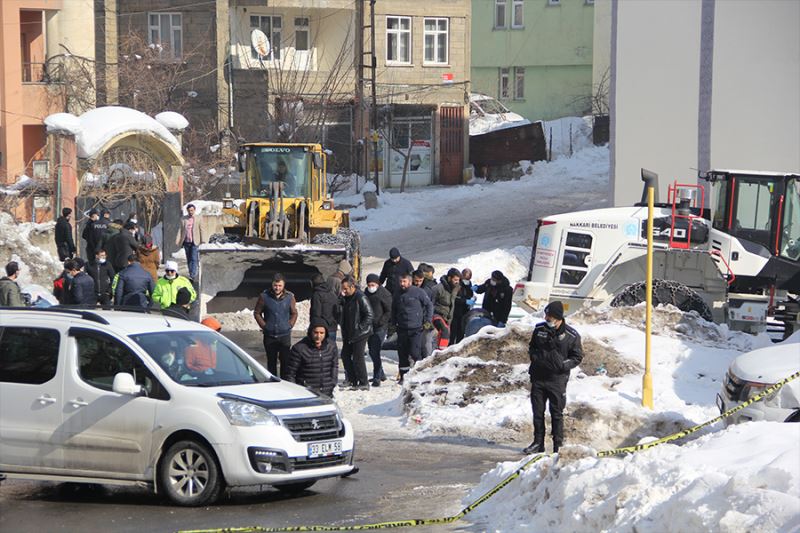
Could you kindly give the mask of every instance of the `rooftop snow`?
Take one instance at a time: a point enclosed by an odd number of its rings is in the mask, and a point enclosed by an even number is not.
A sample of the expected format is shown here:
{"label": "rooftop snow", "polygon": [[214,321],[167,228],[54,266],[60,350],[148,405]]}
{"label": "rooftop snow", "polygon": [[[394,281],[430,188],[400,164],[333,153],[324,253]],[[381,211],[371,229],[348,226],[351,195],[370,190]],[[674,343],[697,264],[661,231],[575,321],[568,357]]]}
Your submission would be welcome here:
{"label": "rooftop snow", "polygon": [[189,123],[185,117],[179,113],[171,111],[166,111],[156,115],[155,120],[168,129],[181,131],[188,127]]}
{"label": "rooftop snow", "polygon": [[180,143],[169,131],[166,127],[151,117],[139,111],[124,107],[110,106],[90,110],[78,117],[67,113],[58,113],[47,117],[45,121],[50,131],[57,130],[71,133],[76,136],[78,158],[88,159],[94,157],[111,139],[125,132],[134,131],[152,134],[173,147],[177,152],[181,151]]}

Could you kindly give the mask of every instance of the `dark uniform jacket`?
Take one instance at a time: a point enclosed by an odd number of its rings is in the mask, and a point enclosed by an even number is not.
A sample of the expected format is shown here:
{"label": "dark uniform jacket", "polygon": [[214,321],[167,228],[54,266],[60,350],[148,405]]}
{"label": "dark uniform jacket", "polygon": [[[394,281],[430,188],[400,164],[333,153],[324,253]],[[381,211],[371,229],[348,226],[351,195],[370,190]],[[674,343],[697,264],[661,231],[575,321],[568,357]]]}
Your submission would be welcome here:
{"label": "dark uniform jacket", "polygon": [[126,267],[129,256],[137,251],[138,244],[135,238],[129,230],[122,230],[113,237],[110,242],[111,251],[108,255],[116,271],[119,271]]}
{"label": "dark uniform jacket", "polygon": [[315,318],[322,320],[326,325],[329,332],[335,332],[341,317],[341,305],[339,296],[333,292],[327,282],[316,286],[311,297],[310,310],[310,318],[312,322]]}
{"label": "dark uniform jacket", "polygon": [[398,329],[407,330],[420,330],[425,322],[431,322],[433,313],[433,304],[423,289],[413,286],[404,291],[400,289],[393,299],[393,311],[392,315],[395,323]]}
{"label": "dark uniform jacket", "polygon": [[341,328],[344,343],[351,344],[357,342],[366,338],[372,334],[373,312],[369,301],[365,295],[361,290],[356,290],[352,296],[344,296],[343,301]]}
{"label": "dark uniform jacket", "polygon": [[324,395],[331,396],[338,380],[338,351],[335,343],[324,339],[320,349],[316,348],[310,338],[306,337],[293,346],[288,359],[285,379],[297,383]]}
{"label": "dark uniform jacket", "polygon": [[384,283],[387,290],[394,295],[399,289],[399,278],[401,274],[412,274],[414,270],[410,261],[400,256],[400,261],[396,263],[389,259],[386,260],[379,276],[379,284],[383,285]]}
{"label": "dark uniform jacket", "polygon": [[480,294],[485,294],[482,304],[482,307],[490,313],[495,323],[506,323],[512,306],[512,295],[513,291],[511,287],[508,279],[504,277],[497,285],[492,286],[489,279],[475,291]]}
{"label": "dark uniform jacket", "polygon": [[391,317],[392,307],[392,294],[384,287],[379,285],[377,289],[374,293],[367,292],[366,294],[371,306],[373,313],[373,331],[387,328]]}
{"label": "dark uniform jacket", "polygon": [[99,250],[102,249],[103,237],[108,228],[108,224],[102,217],[96,221],[91,221],[87,222],[82,233],[82,237],[86,241],[88,257],[94,257]]}
{"label": "dark uniform jacket", "polygon": [[529,346],[529,354],[531,361],[529,372],[532,380],[545,381],[556,379],[568,379],[570,370],[581,363],[583,356],[580,336],[576,330],[562,321],[561,325],[556,329],[551,328],[544,323],[538,324],[534,329]]}

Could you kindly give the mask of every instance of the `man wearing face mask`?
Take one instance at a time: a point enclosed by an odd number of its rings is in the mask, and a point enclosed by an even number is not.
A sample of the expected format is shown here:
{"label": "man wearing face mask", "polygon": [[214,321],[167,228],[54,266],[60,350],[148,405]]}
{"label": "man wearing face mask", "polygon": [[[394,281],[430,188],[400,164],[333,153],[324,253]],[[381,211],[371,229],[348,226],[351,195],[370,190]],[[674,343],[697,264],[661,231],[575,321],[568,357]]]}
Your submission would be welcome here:
{"label": "man wearing face mask", "polygon": [[154,303],[158,303],[163,310],[168,308],[177,302],[177,296],[179,289],[184,288],[190,293],[190,303],[196,299],[196,292],[188,278],[178,275],[178,265],[176,261],[166,261],[165,275],[156,282],[152,299]]}
{"label": "man wearing face mask", "polygon": [[492,272],[490,279],[486,280],[481,286],[475,288],[475,292],[479,294],[485,294],[482,305],[483,309],[489,312],[493,321],[497,327],[505,327],[512,305],[512,295],[513,291],[508,280],[501,271],[497,270]]}
{"label": "man wearing face mask", "polygon": [[531,401],[533,414],[534,440],[523,452],[527,454],[544,452],[545,427],[544,410],[547,401],[551,418],[551,432],[553,440],[553,453],[557,453],[564,440],[563,412],[566,402],[566,389],[570,371],[581,363],[583,357],[580,334],[565,322],[563,304],[559,301],[553,301],[545,309],[545,322],[536,325],[529,346],[531,386]]}
{"label": "man wearing face mask", "polygon": [[98,303],[104,306],[109,305],[112,299],[112,285],[115,273],[113,268],[109,262],[108,264],[106,251],[101,249],[95,256],[93,261],[89,262],[86,266],[86,272],[94,281],[95,289]]}
{"label": "man wearing face mask", "polygon": [[366,295],[373,310],[373,332],[368,341],[369,354],[373,364],[373,373],[372,386],[380,386],[381,382],[386,380],[385,372],[382,367],[381,348],[386,336],[391,316],[392,304],[392,296],[387,289],[379,284],[379,276],[375,274],[369,274],[366,279],[367,283]]}

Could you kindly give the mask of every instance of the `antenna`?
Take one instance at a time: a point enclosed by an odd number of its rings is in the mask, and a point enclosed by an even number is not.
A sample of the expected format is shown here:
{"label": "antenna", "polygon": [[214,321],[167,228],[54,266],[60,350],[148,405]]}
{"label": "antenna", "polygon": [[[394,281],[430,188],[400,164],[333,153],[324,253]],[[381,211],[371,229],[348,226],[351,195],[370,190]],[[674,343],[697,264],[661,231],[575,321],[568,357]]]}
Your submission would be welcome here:
{"label": "antenna", "polygon": [[269,56],[271,49],[269,41],[265,33],[259,29],[256,28],[251,31],[251,44],[259,57],[261,62]]}

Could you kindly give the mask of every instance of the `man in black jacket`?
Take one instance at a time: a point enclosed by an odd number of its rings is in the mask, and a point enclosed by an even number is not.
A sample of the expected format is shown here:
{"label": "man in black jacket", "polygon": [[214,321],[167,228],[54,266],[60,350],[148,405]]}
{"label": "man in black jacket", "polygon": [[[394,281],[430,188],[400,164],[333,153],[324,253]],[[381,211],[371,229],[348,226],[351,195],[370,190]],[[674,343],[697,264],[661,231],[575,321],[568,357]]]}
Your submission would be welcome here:
{"label": "man in black jacket", "polygon": [[523,452],[527,454],[544,452],[545,424],[544,415],[546,401],[549,405],[552,426],[551,431],[553,441],[553,454],[558,451],[564,440],[563,412],[566,402],[566,389],[570,371],[581,363],[583,356],[580,334],[565,323],[563,304],[559,301],[553,301],[545,309],[545,322],[537,325],[533,332],[529,347],[530,364],[529,371],[531,378],[531,399],[533,414],[534,440]]}
{"label": "man in black jacket", "polygon": [[128,258],[128,266],[118,273],[117,277],[116,286],[114,290],[114,301],[115,305],[128,306],[138,306],[144,308],[149,307],[151,302],[155,286],[154,282],[150,274],[141,267],[135,254],[131,254]]}
{"label": "man in black jacket", "polygon": [[312,277],[313,291],[310,304],[310,322],[316,319],[324,321],[328,334],[328,339],[335,344],[337,336],[337,329],[341,314],[341,305],[339,295],[333,292],[322,274],[318,273]]}
{"label": "man in black jacket", "polygon": [[73,305],[88,306],[96,306],[97,300],[94,281],[85,271],[85,262],[80,258],[75,258],[72,263],[70,274],[72,277],[72,282],[70,288],[70,302]]}
{"label": "man in black jacket", "polygon": [[338,380],[338,352],[335,342],[329,341],[326,323],[319,319],[312,319],[307,336],[292,346],[287,362],[287,368],[284,378],[289,381],[302,385],[320,394],[331,397]]}
{"label": "man in black jacket", "polygon": [[368,299],[357,287],[354,278],[347,275],[342,282],[343,304],[341,325],[343,346],[341,355],[346,373],[353,381],[352,386],[360,390],[369,390],[369,384],[364,356],[367,341],[372,333],[373,312]]}
{"label": "man in black jacket", "polygon": [[379,277],[379,284],[385,284],[387,290],[393,295],[399,290],[399,279],[402,274],[411,274],[414,270],[412,264],[408,259],[401,257],[399,250],[394,246],[390,251],[390,258],[385,261]]}
{"label": "man in black jacket", "polygon": [[373,312],[373,332],[368,341],[369,354],[373,364],[373,375],[372,386],[378,386],[386,379],[381,360],[381,347],[386,337],[392,309],[392,296],[387,289],[379,284],[379,276],[375,274],[369,274],[366,279],[367,283],[367,296]]}
{"label": "man in black jacket", "polygon": [[101,249],[95,256],[93,260],[86,264],[86,273],[93,279],[95,286],[95,291],[97,295],[97,300],[101,305],[105,306],[111,303],[113,297],[112,292],[112,286],[115,273],[114,269],[108,261],[106,251]]}
{"label": "man in black jacket", "polygon": [[118,272],[126,267],[128,255],[135,254],[138,248],[138,244],[134,235],[136,230],[135,225],[131,222],[126,222],[123,226],[122,230],[111,238],[110,247],[113,251],[113,255],[111,259],[113,267]]}
{"label": "man in black jacket", "polygon": [[72,227],[70,220],[72,212],[72,208],[66,207],[62,209],[62,216],[57,219],[55,230],[55,242],[57,249],[59,260],[63,262],[64,260],[73,258],[77,250],[74,241]]}
{"label": "man in black jacket", "polygon": [[400,288],[393,299],[393,307],[392,318],[397,329],[397,345],[399,361],[399,382],[402,383],[404,375],[409,371],[413,363],[422,359],[422,330],[423,324],[431,324],[433,312],[433,304],[423,290],[412,285],[410,274],[405,274],[400,276]]}
{"label": "man in black jacket", "polygon": [[451,324],[450,341],[450,346],[459,342],[464,338],[465,318],[471,307],[474,303],[474,294],[472,288],[472,271],[468,268],[464,268],[461,273],[461,278],[460,289],[457,295]]}
{"label": "man in black jacket", "polygon": [[475,290],[478,294],[485,294],[483,300],[482,307],[491,314],[492,319],[497,327],[505,327],[512,305],[512,295],[513,291],[508,280],[501,271],[497,270],[492,272],[491,277]]}

